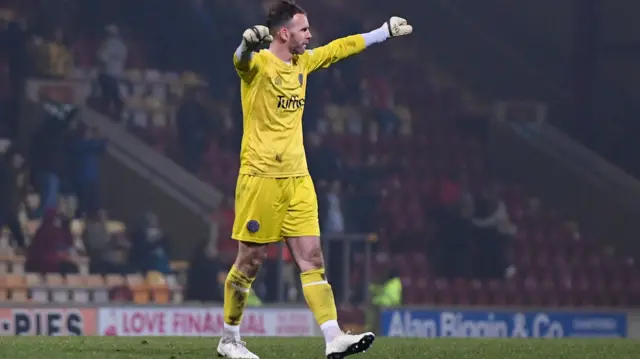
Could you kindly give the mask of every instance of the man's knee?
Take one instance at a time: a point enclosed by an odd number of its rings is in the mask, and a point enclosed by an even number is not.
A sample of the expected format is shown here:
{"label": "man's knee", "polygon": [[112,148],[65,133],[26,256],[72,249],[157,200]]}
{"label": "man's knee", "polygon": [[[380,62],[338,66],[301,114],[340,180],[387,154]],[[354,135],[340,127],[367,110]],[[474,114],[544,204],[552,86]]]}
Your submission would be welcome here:
{"label": "man's knee", "polygon": [[322,248],[320,247],[316,247],[318,248],[313,248],[308,251],[304,259],[304,260],[310,268],[311,269],[316,269],[321,268],[324,266]]}
{"label": "man's knee", "polygon": [[323,268],[324,267],[323,254],[319,237],[299,237],[297,238],[292,238],[288,239],[288,244],[295,259],[301,271],[303,272],[311,270]]}
{"label": "man's knee", "polygon": [[250,278],[255,278],[262,264],[265,260],[267,256],[267,247],[266,245],[243,242],[239,242],[239,250],[236,258],[235,265],[238,270]]}

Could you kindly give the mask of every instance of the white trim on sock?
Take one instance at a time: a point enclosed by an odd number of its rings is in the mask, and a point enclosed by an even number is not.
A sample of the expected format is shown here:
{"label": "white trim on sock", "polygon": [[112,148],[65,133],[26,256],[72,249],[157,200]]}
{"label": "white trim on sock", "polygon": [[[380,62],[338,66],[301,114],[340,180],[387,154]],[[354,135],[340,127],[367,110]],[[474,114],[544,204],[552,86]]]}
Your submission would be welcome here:
{"label": "white trim on sock", "polygon": [[325,339],[325,343],[328,344],[332,342],[335,338],[343,334],[343,333],[338,324],[337,320],[330,320],[320,325],[321,330]]}
{"label": "white trim on sock", "polygon": [[321,330],[324,330],[330,328],[335,327],[339,328],[339,324],[338,324],[337,320],[328,320],[320,325]]}
{"label": "white trim on sock", "polygon": [[231,283],[231,287],[232,285],[235,289],[244,293],[250,293],[250,288],[245,288],[241,287],[234,283]]}
{"label": "white trim on sock", "polygon": [[313,285],[328,284],[328,281],[324,280],[326,281],[321,281],[308,283],[303,285],[303,287],[311,286]]}

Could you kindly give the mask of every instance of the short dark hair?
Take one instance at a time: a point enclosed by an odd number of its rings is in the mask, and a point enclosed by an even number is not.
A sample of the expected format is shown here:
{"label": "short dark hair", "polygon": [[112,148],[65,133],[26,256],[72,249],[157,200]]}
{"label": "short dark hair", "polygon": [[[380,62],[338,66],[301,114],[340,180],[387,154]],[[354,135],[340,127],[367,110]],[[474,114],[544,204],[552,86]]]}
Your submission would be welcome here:
{"label": "short dark hair", "polygon": [[281,0],[270,7],[267,18],[267,27],[272,31],[283,25],[289,21],[297,14],[306,14],[305,10],[296,4],[294,0]]}

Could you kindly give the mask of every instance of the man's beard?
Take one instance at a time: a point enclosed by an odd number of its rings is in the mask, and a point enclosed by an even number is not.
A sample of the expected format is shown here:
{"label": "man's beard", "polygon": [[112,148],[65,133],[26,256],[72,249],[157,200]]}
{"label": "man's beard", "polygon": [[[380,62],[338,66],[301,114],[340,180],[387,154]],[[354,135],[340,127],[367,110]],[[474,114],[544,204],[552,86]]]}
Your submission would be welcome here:
{"label": "man's beard", "polygon": [[292,48],[291,51],[292,54],[299,55],[303,54],[305,50],[304,51],[304,46],[300,45]]}

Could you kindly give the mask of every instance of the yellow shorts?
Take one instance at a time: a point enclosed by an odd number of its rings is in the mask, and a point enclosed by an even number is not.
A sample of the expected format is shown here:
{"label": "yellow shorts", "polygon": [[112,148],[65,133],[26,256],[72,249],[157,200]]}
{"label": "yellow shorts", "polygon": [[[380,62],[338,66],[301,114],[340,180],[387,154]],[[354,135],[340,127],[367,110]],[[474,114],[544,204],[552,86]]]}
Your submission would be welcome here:
{"label": "yellow shorts", "polygon": [[235,217],[232,234],[232,238],[237,240],[258,243],[269,243],[276,242],[288,237],[315,236],[320,236],[317,198],[313,182],[310,176],[283,178],[271,178],[240,174],[237,182],[235,200]]}

